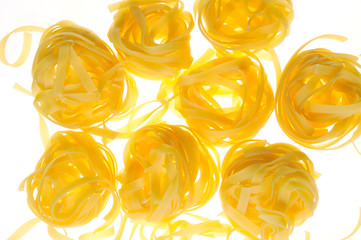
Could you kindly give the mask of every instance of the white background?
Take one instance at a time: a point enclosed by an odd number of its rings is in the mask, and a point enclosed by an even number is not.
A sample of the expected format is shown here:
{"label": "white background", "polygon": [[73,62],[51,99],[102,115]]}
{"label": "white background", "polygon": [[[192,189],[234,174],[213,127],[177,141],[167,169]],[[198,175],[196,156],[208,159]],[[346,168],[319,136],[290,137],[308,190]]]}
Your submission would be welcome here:
{"label": "white background", "polygon": [[[30,90],[31,82],[31,64],[40,37],[40,33],[35,33],[30,58],[22,67],[16,69],[0,64],[0,191],[0,239],[5,239],[22,224],[34,216],[28,208],[26,201],[26,194],[17,190],[21,181],[34,170],[36,164],[44,149],[40,140],[37,113],[32,104],[32,98],[13,89],[14,83],[18,83]],[[304,239],[304,230],[310,231],[312,240],[339,240],[352,231],[358,219],[361,205],[361,156],[357,154],[351,145],[339,150],[327,151],[315,151],[298,146],[313,160],[316,170],[323,175],[317,180],[320,197],[319,204],[314,216],[308,220],[301,226],[296,228],[290,239]],[[345,43],[340,43],[333,41],[317,41],[309,47],[326,47],[336,51],[342,51],[356,55],[361,54],[361,0],[294,0],[295,17],[291,26],[291,33],[280,46],[276,49],[283,67],[296,49],[302,44],[308,40],[319,35],[331,33],[344,35],[350,39]],[[46,0],[0,0],[0,38],[15,28],[25,25],[33,25],[47,27],[61,20],[69,20],[91,29],[109,44],[106,34],[112,22],[113,14],[108,12],[107,5],[114,1],[78,0],[64,0],[60,1]],[[258,139],[267,139],[270,143],[281,142],[293,143],[281,130],[273,113],[270,120],[257,136]],[[159,83],[137,79],[141,98],[139,102],[154,99]],[[192,54],[195,59],[205,51],[209,45],[195,27],[192,36]],[[222,210],[216,194],[210,203],[197,212],[213,218]],[[12,38],[7,50],[9,60],[14,60],[20,50],[21,42],[21,34]],[[40,224],[22,239],[48,239],[45,224]],[[116,141],[109,146],[118,159],[119,170],[122,166],[122,151],[125,141]],[[275,79],[271,63],[264,62],[272,86],[275,92]],[[193,1],[185,0],[186,8],[191,11]],[[51,133],[62,129],[49,123]],[[352,238],[350,239],[361,239],[361,231]],[[361,147],[361,139],[357,144]]]}

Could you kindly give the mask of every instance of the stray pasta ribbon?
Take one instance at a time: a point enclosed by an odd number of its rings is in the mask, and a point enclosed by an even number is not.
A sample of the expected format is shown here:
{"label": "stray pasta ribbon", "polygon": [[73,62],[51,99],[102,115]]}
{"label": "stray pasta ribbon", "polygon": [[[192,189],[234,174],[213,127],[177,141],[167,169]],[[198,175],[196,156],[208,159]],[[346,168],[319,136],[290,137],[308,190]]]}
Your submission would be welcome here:
{"label": "stray pasta ribbon", "polygon": [[[175,102],[175,108],[185,119],[189,127],[197,133],[207,145],[214,146],[212,145],[227,146],[241,140],[253,138],[264,125],[267,121],[273,110],[274,106],[274,97],[272,89],[267,79],[263,66],[254,54],[245,52],[237,58],[229,57],[223,57],[215,58],[211,60],[205,59],[199,62],[191,69],[180,76],[174,88]],[[207,56],[206,52],[203,56]]]}
{"label": "stray pasta ribbon", "polygon": [[[315,38],[305,44],[292,56],[284,70],[278,85],[276,96],[276,114],[279,124],[285,133],[293,140],[299,144],[306,147],[316,149],[332,149],[341,147],[353,141],[361,135],[361,75],[360,71],[361,65],[357,63],[358,57],[347,54],[338,53],[322,48],[300,51]],[[341,41],[345,41],[345,37],[334,35],[325,35],[317,38],[329,38]]]}
{"label": "stray pasta ribbon", "polygon": [[137,0],[125,0],[109,6],[110,11],[117,11],[114,18],[114,21],[109,31],[108,36],[110,40],[114,45],[118,53],[120,59],[126,61],[125,68],[132,73],[145,79],[162,80],[177,76],[180,70],[188,68],[191,64],[193,60],[190,51],[190,34],[194,26],[193,16],[188,12],[183,10],[184,6],[180,0],[149,0],[145,1]]}
{"label": "stray pasta ribbon", "polygon": [[118,182],[116,177],[117,171],[117,166],[115,158],[109,149],[105,146],[96,142],[89,134],[81,132],[64,131],[55,133],[51,138],[42,157],[39,161],[34,172],[25,179],[20,187],[21,191],[25,186],[28,204],[32,212],[42,221],[52,227],[61,228],[77,227],[87,224],[100,214],[107,204],[110,196],[113,196],[112,207],[107,215],[105,216],[106,222],[92,232],[83,234],[79,239],[94,239],[90,236],[100,236],[107,233],[108,228],[120,214],[120,200],[117,189]]}
{"label": "stray pasta ribbon", "polygon": [[206,39],[210,41],[215,48],[221,52],[240,50],[270,49],[280,44],[289,33],[291,21],[293,20],[293,8],[291,0],[257,0],[253,1],[243,0],[197,0],[194,5],[194,14],[197,15],[199,28]]}
{"label": "stray pasta ribbon", "polygon": [[120,195],[122,203],[122,207],[126,215],[133,220],[158,224],[167,223],[179,215],[187,211],[193,210],[202,206],[209,201],[216,191],[219,184],[219,173],[218,168],[211,155],[205,146],[189,129],[183,126],[162,124],[146,126],[136,131],[129,140],[124,151],[124,168],[119,176],[119,180],[121,184]]}
{"label": "stray pasta ribbon", "polygon": [[293,230],[294,226],[302,224],[306,219],[312,216],[318,202],[318,191],[315,182],[316,175],[312,163],[308,157],[296,147],[286,143],[268,144],[266,141],[256,140],[240,142],[232,147],[227,153],[224,159],[222,167],[222,181],[220,189],[220,196],[224,212],[236,230],[252,239],[273,240],[281,240],[288,239]]}

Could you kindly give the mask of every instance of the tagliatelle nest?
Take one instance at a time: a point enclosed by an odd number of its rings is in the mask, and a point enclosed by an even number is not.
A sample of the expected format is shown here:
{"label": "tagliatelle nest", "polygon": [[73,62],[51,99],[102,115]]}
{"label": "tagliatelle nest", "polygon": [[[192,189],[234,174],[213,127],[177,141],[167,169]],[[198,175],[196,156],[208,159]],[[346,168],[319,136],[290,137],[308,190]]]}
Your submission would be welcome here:
{"label": "tagliatelle nest", "polygon": [[288,34],[290,28],[290,24],[293,18],[293,8],[291,0],[251,0],[197,0],[194,6],[194,11],[198,18],[198,22],[199,28],[205,37],[220,51],[239,50],[269,49],[279,45]]}
{"label": "tagliatelle nest", "polygon": [[32,92],[35,98],[34,105],[39,112],[50,120],[62,126],[70,128],[81,128],[88,127],[96,123],[104,122],[115,115],[121,115],[127,113],[134,107],[138,94],[134,79],[124,70],[114,54],[107,44],[91,31],[85,28],[68,21],[62,21],[57,24],[52,26],[45,30],[42,36],[41,41],[34,60],[32,72],[33,79]]}
{"label": "tagliatelle nest", "polygon": [[185,119],[189,127],[199,134],[206,143],[210,145],[229,145],[241,140],[253,138],[264,125],[267,121],[274,107],[274,95],[263,67],[256,56],[244,53],[237,58],[222,57],[200,63],[198,67],[193,68],[188,72],[180,77],[174,89],[176,100],[175,107]]}
{"label": "tagliatelle nest", "polygon": [[[322,48],[307,50],[300,52],[305,45],[295,53],[288,63],[282,74],[277,91],[277,97],[276,114],[279,124],[286,134],[293,140],[299,144],[309,148],[320,149],[328,149],[336,147],[341,147],[355,140],[361,133],[361,80],[360,65],[357,61],[357,57],[347,54],[335,53],[327,49]],[[328,36],[340,40],[344,40],[341,36]],[[353,135],[346,139],[346,135]]]}
{"label": "tagliatelle nest", "polygon": [[161,80],[177,76],[180,70],[188,68],[193,60],[190,51],[190,33],[194,26],[192,15],[189,12],[183,11],[183,3],[178,0],[149,0],[145,1],[137,0],[127,0],[108,6],[111,11],[117,10],[113,23],[109,31],[108,36],[110,40],[114,45],[118,52],[120,59],[125,61],[126,69],[133,73],[146,79]]}
{"label": "tagliatelle nest", "polygon": [[124,152],[124,168],[119,178],[122,185],[120,191],[123,210],[131,219],[157,223],[166,223],[184,212],[196,209],[209,201],[216,191],[219,183],[219,171],[211,155],[207,149],[189,129],[183,126],[179,126],[160,124],[143,127],[135,132],[126,145]]}
{"label": "tagliatelle nest", "polygon": [[287,239],[292,232],[295,225],[300,225],[308,218],[312,216],[318,201],[318,191],[315,182],[315,174],[312,163],[306,155],[298,149],[291,145],[282,143],[274,144],[269,144],[265,141],[253,140],[254,141],[242,142],[235,145],[229,150],[224,159],[222,167],[222,181],[220,189],[220,196],[224,212],[236,230],[252,239],[273,240]]}
{"label": "tagliatelle nest", "polygon": [[107,204],[110,196],[113,196],[113,206],[106,218],[107,222],[94,232],[104,229],[112,223],[119,214],[120,208],[119,196],[117,190],[117,167],[115,158],[108,148],[101,144],[95,142],[93,138],[88,134],[81,132],[75,132],[68,131],[64,132],[58,132],[51,137],[43,155],[39,161],[34,172],[24,180],[30,209],[39,219],[51,226],[62,228],[81,226],[89,222],[99,215]]}

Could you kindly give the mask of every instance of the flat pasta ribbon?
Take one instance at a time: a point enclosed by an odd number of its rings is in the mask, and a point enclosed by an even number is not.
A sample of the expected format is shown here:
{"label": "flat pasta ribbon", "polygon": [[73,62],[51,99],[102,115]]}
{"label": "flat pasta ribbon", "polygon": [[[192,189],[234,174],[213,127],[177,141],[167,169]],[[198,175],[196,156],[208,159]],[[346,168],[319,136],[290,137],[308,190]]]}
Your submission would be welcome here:
{"label": "flat pasta ribbon", "polygon": [[[279,82],[276,97],[276,114],[279,124],[285,133],[293,140],[299,144],[306,147],[316,149],[332,149],[341,147],[353,141],[361,135],[361,75],[360,70],[361,66],[357,61],[358,57],[347,54],[336,53],[324,48],[319,48],[301,51],[313,39],[302,46],[292,57],[289,61],[283,72]],[[325,35],[317,38],[330,38],[345,42],[345,38],[337,35]]]}
{"label": "flat pasta ribbon", "polygon": [[[235,143],[241,140],[253,138],[264,125],[267,121],[273,110],[274,106],[274,97],[272,89],[267,79],[263,66],[254,54],[245,52],[237,58],[229,57],[220,57],[209,60],[205,52],[204,59],[196,63],[194,67],[180,76],[177,81],[174,87],[175,103],[175,108],[185,119],[189,127],[197,133],[207,145],[227,146]],[[227,101],[227,105],[223,104]]]}
{"label": "flat pasta ribbon", "polygon": [[219,173],[218,168],[211,155],[205,146],[189,129],[183,126],[162,124],[146,126],[136,131],[129,140],[124,151],[124,168],[119,176],[119,180],[121,184],[120,195],[122,203],[122,207],[126,215],[133,220],[160,224],[167,223],[182,213],[199,208],[209,201],[216,191],[219,183]]}
{"label": "flat pasta ribbon", "polygon": [[256,140],[239,142],[228,151],[224,159],[222,167],[222,181],[220,189],[220,196],[223,209],[225,214],[236,230],[245,235],[250,239],[275,240],[283,240],[288,239],[293,230],[294,225],[300,225],[308,218],[312,216],[318,202],[318,191],[315,182],[316,174],[314,171],[313,165],[308,156],[292,145],[283,143],[273,144],[269,144],[265,141]]}
{"label": "flat pasta ribbon", "polygon": [[[32,94],[35,98],[34,103],[35,108],[44,116],[58,125],[69,128],[85,128],[97,123],[105,122],[112,117],[127,114],[134,106],[138,96],[138,91],[132,76],[126,72],[109,46],[90,30],[68,21],[62,21],[44,30],[33,64],[32,73],[33,80],[32,89]],[[0,52],[4,54],[6,45],[9,35],[21,31],[41,31],[36,27],[22,27],[12,32],[2,40]],[[23,53],[29,51],[29,33],[24,32],[24,46],[20,59],[15,62],[23,63],[28,53]],[[2,61],[6,64],[11,65],[6,61]]]}
{"label": "flat pasta ribbon", "polygon": [[190,33],[194,26],[192,15],[188,12],[183,10],[183,3],[179,0],[149,0],[145,1],[135,0],[125,0],[108,6],[111,11],[117,10],[113,23],[109,30],[108,37],[115,47],[121,60],[127,61],[125,68],[136,75],[146,79],[159,80],[163,80],[177,76],[180,70],[188,68],[193,60],[190,51]]}
{"label": "flat pasta ribbon", "polygon": [[206,39],[210,41],[215,48],[221,52],[231,52],[234,50],[243,50],[270,49],[280,44],[289,33],[290,24],[293,19],[293,8],[291,0],[198,0],[194,3],[194,14],[197,15],[199,28]]}
{"label": "flat pasta ribbon", "polygon": [[103,235],[107,235],[111,230],[109,227],[120,214],[120,200],[117,189],[118,182],[116,177],[117,171],[117,164],[114,156],[110,150],[105,146],[96,142],[89,134],[82,132],[63,131],[55,133],[49,141],[45,151],[38,163],[34,172],[27,177],[20,186],[20,190],[26,189],[27,195],[27,202],[32,212],[42,221],[52,228],[66,228],[82,226],[90,222],[102,212],[106,206],[111,195],[113,197],[112,206],[105,218],[106,222],[97,228],[92,232],[83,234],[79,239],[99,239]]}

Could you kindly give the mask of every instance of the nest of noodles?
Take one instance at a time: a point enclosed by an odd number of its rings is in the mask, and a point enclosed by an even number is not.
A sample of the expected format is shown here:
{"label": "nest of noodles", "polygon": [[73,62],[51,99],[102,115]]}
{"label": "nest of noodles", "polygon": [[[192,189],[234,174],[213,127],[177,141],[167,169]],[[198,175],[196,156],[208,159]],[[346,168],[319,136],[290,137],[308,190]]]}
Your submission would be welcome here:
{"label": "nest of noodles", "polygon": [[311,161],[305,154],[295,147],[289,144],[282,143],[274,144],[269,144],[265,141],[255,140],[250,141],[243,141],[233,146],[227,153],[224,159],[222,167],[222,181],[220,189],[220,196],[224,212],[236,230],[252,239],[272,240],[287,239],[292,232],[295,225],[300,225],[308,218],[312,216],[318,202],[318,191],[315,182],[316,175]]}
{"label": "nest of noodles", "polygon": [[62,228],[81,226],[88,223],[100,214],[105,207],[110,196],[113,196],[113,206],[107,216],[107,222],[101,227],[104,228],[112,223],[119,214],[120,208],[120,203],[117,188],[117,178],[116,180],[117,168],[116,161],[110,150],[105,146],[96,142],[89,134],[81,132],[64,131],[55,133],[51,138],[43,154],[36,167],[34,172],[25,179],[22,185],[26,187],[28,205],[33,213],[41,220],[51,226]]}
{"label": "nest of noodles", "polygon": [[[174,88],[176,98],[175,103],[175,108],[185,119],[189,127],[197,133],[207,145],[227,146],[235,143],[241,140],[253,138],[264,125],[267,121],[273,110],[274,106],[274,95],[262,65],[256,56],[250,53],[244,53],[237,58],[229,57],[221,57],[205,62],[187,73],[180,76]],[[227,100],[227,105],[221,104]]]}
{"label": "nest of noodles", "polygon": [[114,17],[114,21],[109,31],[108,36],[110,40],[114,45],[119,55],[120,60],[124,60],[126,69],[136,75],[146,79],[163,80],[177,76],[180,70],[188,68],[191,64],[193,60],[190,51],[190,34],[194,26],[193,16],[188,12],[183,10],[184,6],[182,2],[178,0],[162,0],[142,1],[126,0],[109,6],[111,11],[118,10]]}
{"label": "nest of noodles", "polygon": [[68,21],[62,21],[45,30],[43,34],[33,63],[32,74],[33,78],[32,93],[35,98],[34,105],[41,114],[58,125],[69,128],[81,128],[88,127],[94,124],[106,121],[112,117],[124,114],[128,112],[134,107],[138,94],[134,79],[124,70],[114,54],[107,44],[99,38],[96,34],[85,28]]}
{"label": "nest of noodles", "polygon": [[119,176],[119,180],[121,184],[120,195],[124,212],[133,220],[143,220],[148,222],[161,223],[167,223],[182,213],[198,208],[208,202],[215,193],[218,187],[219,181],[219,171],[211,155],[202,143],[188,128],[181,126],[162,124],[146,126],[136,131],[129,140],[124,151],[124,168]]}
{"label": "nest of noodles", "polygon": [[206,39],[210,41],[217,50],[224,52],[235,50],[243,50],[270,49],[280,44],[289,33],[290,27],[294,14],[291,0],[280,1],[276,0],[220,0],[197,0],[194,6],[194,11],[197,15],[199,28]]}

